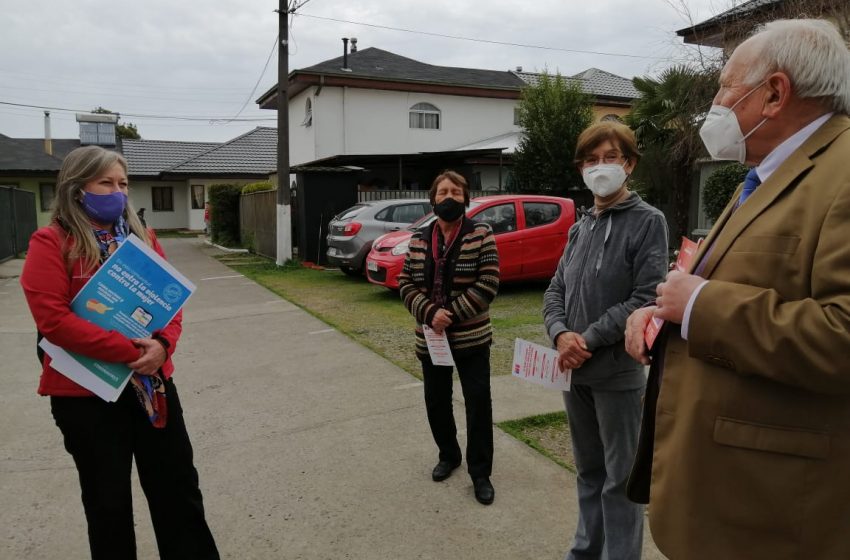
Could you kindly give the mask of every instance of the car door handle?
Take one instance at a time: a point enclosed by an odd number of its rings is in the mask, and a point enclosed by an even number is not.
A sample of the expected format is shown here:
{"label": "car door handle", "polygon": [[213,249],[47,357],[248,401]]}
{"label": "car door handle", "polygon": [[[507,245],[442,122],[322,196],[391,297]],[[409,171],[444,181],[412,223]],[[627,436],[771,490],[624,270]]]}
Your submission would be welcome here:
{"label": "car door handle", "polygon": [[398,227],[393,227],[389,228],[389,231],[398,231],[402,228]]}

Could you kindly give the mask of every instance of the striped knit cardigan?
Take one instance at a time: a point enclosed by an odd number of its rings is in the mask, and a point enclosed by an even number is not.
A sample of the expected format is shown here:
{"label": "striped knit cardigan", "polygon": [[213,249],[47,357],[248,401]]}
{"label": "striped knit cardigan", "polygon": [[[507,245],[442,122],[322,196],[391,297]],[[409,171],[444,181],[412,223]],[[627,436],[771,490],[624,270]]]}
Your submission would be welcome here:
{"label": "striped knit cardigan", "polygon": [[[445,330],[454,355],[468,354],[489,346],[492,340],[492,332],[489,315],[489,306],[497,294],[499,282],[499,265],[498,254],[492,230],[488,224],[474,222],[464,217],[458,237],[453,245],[447,258],[443,280],[445,308],[452,313],[453,323]],[[431,301],[435,264],[431,247],[433,228],[437,226],[436,220],[428,227],[415,232],[410,241],[408,254],[399,277],[400,295],[406,307],[416,319],[416,353],[421,358],[428,357],[428,352],[422,328],[423,324],[430,325],[439,308]]]}

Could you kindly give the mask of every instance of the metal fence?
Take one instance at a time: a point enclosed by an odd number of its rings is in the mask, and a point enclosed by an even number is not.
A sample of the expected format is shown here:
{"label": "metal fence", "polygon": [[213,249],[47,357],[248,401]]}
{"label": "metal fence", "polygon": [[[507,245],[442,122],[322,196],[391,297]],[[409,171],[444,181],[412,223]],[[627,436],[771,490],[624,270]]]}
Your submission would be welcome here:
{"label": "metal fence", "polygon": [[240,196],[240,231],[243,244],[248,246],[255,253],[272,258],[276,258],[277,198],[277,190],[252,192]]}
{"label": "metal fence", "polygon": [[[429,190],[378,190],[376,191],[366,191],[358,192],[358,201],[362,202],[379,200],[398,199],[429,199]],[[470,195],[471,198],[488,195],[499,194],[503,194],[495,191],[471,190]]]}
{"label": "metal fence", "polygon": [[7,260],[26,250],[28,246],[29,239],[37,228],[37,218],[35,196],[33,192],[25,191],[8,186],[0,186],[0,262]]}

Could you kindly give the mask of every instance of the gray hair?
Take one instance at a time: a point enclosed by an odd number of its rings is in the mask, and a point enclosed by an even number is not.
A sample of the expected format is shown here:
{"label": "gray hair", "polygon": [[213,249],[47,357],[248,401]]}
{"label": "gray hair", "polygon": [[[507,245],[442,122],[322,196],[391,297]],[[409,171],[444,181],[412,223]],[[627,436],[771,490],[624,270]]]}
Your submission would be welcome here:
{"label": "gray hair", "polygon": [[835,26],[826,20],[814,19],[786,19],[771,21],[758,28],[748,41],[753,41],[758,52],[755,63],[748,75],[749,85],[755,85],[773,72],[782,71],[789,76],[795,94],[801,98],[822,98],[832,111],[850,115],[850,51]]}

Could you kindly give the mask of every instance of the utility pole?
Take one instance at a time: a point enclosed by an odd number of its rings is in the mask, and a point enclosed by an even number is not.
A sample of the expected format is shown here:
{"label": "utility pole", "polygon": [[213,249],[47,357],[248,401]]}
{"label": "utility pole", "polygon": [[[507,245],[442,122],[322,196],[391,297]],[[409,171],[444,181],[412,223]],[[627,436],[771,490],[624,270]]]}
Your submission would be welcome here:
{"label": "utility pole", "polygon": [[277,167],[278,182],[276,222],[276,262],[280,267],[292,258],[292,225],[289,170],[290,166],[289,153],[288,69],[288,30],[289,0],[279,0],[279,34],[277,104],[278,126]]}

